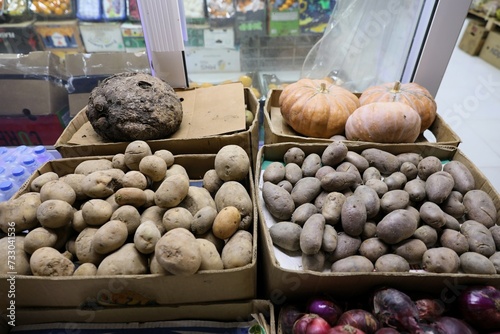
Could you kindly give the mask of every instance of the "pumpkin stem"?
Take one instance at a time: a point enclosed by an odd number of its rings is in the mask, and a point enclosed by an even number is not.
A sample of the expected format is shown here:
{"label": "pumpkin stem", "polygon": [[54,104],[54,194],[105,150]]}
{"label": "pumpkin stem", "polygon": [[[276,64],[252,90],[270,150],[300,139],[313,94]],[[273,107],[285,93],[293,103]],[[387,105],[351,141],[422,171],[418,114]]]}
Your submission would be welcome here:
{"label": "pumpkin stem", "polygon": [[398,93],[400,91],[401,83],[402,82],[396,81],[393,88],[392,87],[391,93]]}
{"label": "pumpkin stem", "polygon": [[327,92],[326,83],[322,83],[324,82],[320,83],[320,88],[319,92],[322,93],[323,93]]}

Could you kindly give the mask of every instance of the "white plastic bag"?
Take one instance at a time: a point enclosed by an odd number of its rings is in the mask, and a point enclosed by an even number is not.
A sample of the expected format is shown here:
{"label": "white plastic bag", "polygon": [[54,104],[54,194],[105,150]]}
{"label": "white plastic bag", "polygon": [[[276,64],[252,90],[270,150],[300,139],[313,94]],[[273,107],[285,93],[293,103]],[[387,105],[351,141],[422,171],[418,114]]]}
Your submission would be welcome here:
{"label": "white plastic bag", "polygon": [[330,77],[336,80],[338,84],[354,92],[361,92],[370,86],[382,83],[400,80],[405,65],[421,11],[425,0],[337,0],[328,25],[324,32],[323,36],[310,51],[304,62],[301,77],[316,79]]}

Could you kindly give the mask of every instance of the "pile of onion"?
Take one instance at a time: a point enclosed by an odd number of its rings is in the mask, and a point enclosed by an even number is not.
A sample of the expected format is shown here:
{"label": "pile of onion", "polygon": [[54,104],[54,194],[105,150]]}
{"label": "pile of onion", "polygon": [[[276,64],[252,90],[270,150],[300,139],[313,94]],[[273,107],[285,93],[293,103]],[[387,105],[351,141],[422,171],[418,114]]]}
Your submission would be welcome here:
{"label": "pile of onion", "polygon": [[457,304],[447,305],[429,296],[414,299],[405,293],[397,289],[387,287],[376,289],[366,298],[365,302],[350,303],[337,301],[325,296],[315,297],[300,305],[286,305],[281,308],[279,323],[282,334],[394,334],[401,333],[432,334],[458,333],[463,334],[493,333],[500,332],[500,290],[494,286],[469,286],[457,297]]}
{"label": "pile of onion", "polygon": [[465,289],[460,295],[458,301],[458,307],[462,318],[472,325],[478,328],[489,331],[500,330],[500,290],[495,287],[486,285],[488,286],[471,286]]}

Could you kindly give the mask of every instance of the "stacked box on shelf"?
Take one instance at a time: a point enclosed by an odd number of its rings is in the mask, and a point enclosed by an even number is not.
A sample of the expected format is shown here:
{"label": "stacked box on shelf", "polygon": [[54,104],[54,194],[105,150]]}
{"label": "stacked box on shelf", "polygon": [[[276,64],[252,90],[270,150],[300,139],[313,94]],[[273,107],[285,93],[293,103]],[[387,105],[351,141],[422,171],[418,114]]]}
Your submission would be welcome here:
{"label": "stacked box on shelf", "polygon": [[24,21],[26,22],[14,23],[4,23],[0,25],[0,53],[13,53],[26,54],[33,51],[43,50],[43,45],[34,27],[34,21]]}
{"label": "stacked box on shelf", "polygon": [[79,27],[85,51],[89,53],[94,52],[125,52],[125,46],[122,35],[121,23],[117,22],[80,22]]}
{"label": "stacked box on shelf", "polygon": [[299,4],[299,0],[289,0],[283,1],[277,0],[270,0],[268,3],[268,35],[272,37],[296,35],[300,33],[300,20],[299,16],[301,10]]}
{"label": "stacked box on shelf", "polygon": [[43,44],[43,49],[45,50],[54,52],[64,58],[63,55],[67,53],[82,52],[84,51],[84,47],[80,33],[77,20],[65,20],[63,21],[36,21],[34,24],[35,29],[40,37]]}
{"label": "stacked box on shelf", "polygon": [[[168,149],[174,154],[216,153],[223,146],[230,144],[241,146],[249,155],[254,163],[257,154],[259,129],[258,118],[259,104],[255,96],[249,88],[245,88],[239,83],[230,83],[204,88],[177,90],[178,95],[183,99],[183,118],[180,129],[170,137],[165,139],[147,141],[153,150],[161,149]],[[55,147],[62,157],[69,157],[107,155],[123,152],[129,142],[105,142],[96,134],[88,120],[85,109],[82,109],[73,119],[56,142]],[[254,114],[254,120],[247,129],[245,123],[245,107]]]}
{"label": "stacked box on shelf", "polygon": [[59,57],[50,51],[34,51],[27,54],[1,54],[0,61],[3,65],[0,69],[0,82],[2,86],[10,88],[0,90],[0,98],[3,102],[2,108],[0,112],[0,145],[6,146],[29,145],[53,145],[62,133],[65,126],[69,122],[68,103],[68,95],[64,83],[64,69]]}
{"label": "stacked box on shelf", "polygon": [[[253,299],[257,297],[257,208],[255,196],[253,171],[250,167],[247,177],[240,182],[247,191],[252,203],[252,212],[248,216],[251,220],[251,225],[248,230],[252,235],[251,261],[247,264],[237,267],[219,270],[202,270],[190,275],[151,274],[133,275],[57,276],[36,276],[17,273],[15,277],[15,306],[17,311],[22,308],[39,307],[74,308],[98,306],[153,305],[161,305],[207,303]],[[80,163],[92,159],[106,159],[111,160],[113,156],[94,156],[56,159],[46,163],[36,171],[30,177],[13,197],[12,201],[31,190],[31,184],[35,178],[46,173],[53,172],[60,176],[71,174]],[[214,168],[215,154],[186,154],[184,155],[174,155],[174,163],[184,167],[191,181],[191,186],[200,187],[201,181],[207,171]],[[1,274],[0,279],[0,289],[8,292],[10,283],[8,274]],[[0,300],[4,311],[13,300],[5,293]]]}
{"label": "stacked box on shelf", "polygon": [[121,24],[121,31],[126,53],[127,52],[139,52],[146,51],[146,48],[144,34],[141,23],[126,22]]}
{"label": "stacked box on shelf", "polygon": [[244,39],[262,36],[265,36],[267,32],[267,13],[266,2],[262,0],[253,0],[244,2],[239,0],[236,4],[235,25],[235,32],[236,40],[240,43]]}
{"label": "stacked box on shelf", "polygon": [[[263,179],[263,173],[269,164],[275,161],[283,163],[284,154],[292,147],[298,147],[307,155],[313,153],[321,154],[329,144],[325,143],[289,143],[265,144],[259,149],[255,174],[255,185],[257,202],[259,213],[259,255],[262,261],[264,280],[264,291],[273,302],[283,303],[288,300],[307,298],[312,295],[325,293],[342,297],[353,297],[367,293],[377,287],[382,286],[389,286],[405,290],[433,293],[455,293],[467,284],[488,284],[500,287],[500,275],[496,274],[489,275],[483,274],[467,274],[463,272],[453,273],[437,273],[427,272],[418,267],[406,272],[334,272],[329,269],[321,271],[303,270],[300,251],[295,253],[284,251],[273,244],[269,230],[278,220],[272,216],[265,204],[262,193]],[[464,164],[471,172],[475,181],[476,189],[486,192],[491,198],[497,210],[500,210],[500,196],[483,174],[456,146],[440,146],[428,144],[399,144],[345,143],[349,150],[359,153],[368,148],[378,148],[393,154],[412,152],[420,154],[422,157],[435,156],[445,163],[449,161],[458,161]]]}
{"label": "stacked box on shelf", "polygon": [[484,42],[483,46],[478,56],[490,64],[500,69],[500,32],[496,31],[489,31],[488,36]]}
{"label": "stacked box on shelf", "polygon": [[[327,143],[332,141],[329,139],[317,138],[304,136],[294,131],[284,120],[281,114],[279,100],[282,90],[280,89],[271,89],[265,102],[263,113],[264,115],[264,144],[287,142],[310,143]],[[428,144],[443,145],[458,146],[461,142],[460,138],[451,128],[438,113],[435,120],[426,132],[418,138],[416,144]]]}
{"label": "stacked box on shelf", "polygon": [[466,29],[463,34],[458,46],[460,49],[469,54],[474,56],[479,55],[480,52],[488,35],[488,31],[486,28],[486,23],[483,21],[474,19],[469,21]]}

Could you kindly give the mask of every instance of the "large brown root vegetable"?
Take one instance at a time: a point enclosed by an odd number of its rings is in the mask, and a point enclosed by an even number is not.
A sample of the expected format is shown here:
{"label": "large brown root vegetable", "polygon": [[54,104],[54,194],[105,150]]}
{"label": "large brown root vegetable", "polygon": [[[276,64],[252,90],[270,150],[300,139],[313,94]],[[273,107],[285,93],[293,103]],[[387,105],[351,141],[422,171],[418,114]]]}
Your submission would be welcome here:
{"label": "large brown root vegetable", "polygon": [[178,130],[182,121],[183,113],[181,101],[171,86],[162,80],[146,73],[124,72],[112,75],[103,80],[100,85],[94,88],[90,95],[86,111],[88,119],[96,132],[106,140],[113,141],[152,140],[165,138]]}

